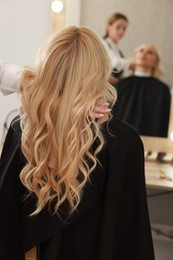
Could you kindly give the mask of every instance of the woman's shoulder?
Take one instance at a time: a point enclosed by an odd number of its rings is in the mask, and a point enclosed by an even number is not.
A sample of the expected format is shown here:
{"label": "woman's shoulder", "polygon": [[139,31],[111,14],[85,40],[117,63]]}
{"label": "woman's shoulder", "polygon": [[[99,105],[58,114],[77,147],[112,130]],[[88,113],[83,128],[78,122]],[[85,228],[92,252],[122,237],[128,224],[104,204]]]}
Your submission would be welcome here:
{"label": "woman's shoulder", "polygon": [[20,118],[20,117],[21,116],[16,116],[16,118],[15,116],[11,122],[8,132],[12,133],[14,136],[20,136],[21,134]]}
{"label": "woman's shoulder", "polygon": [[143,147],[143,144],[141,139],[139,135],[135,129],[131,126],[119,120],[115,117],[111,117],[113,118],[107,123],[106,131],[107,133],[107,137],[110,142],[114,142],[118,143],[118,144],[126,147],[131,146],[138,146]]}
{"label": "woman's shoulder", "polygon": [[121,79],[117,82],[115,87],[117,88],[122,87],[128,85],[129,87],[129,84],[133,83],[135,81],[135,77],[133,75],[129,75],[131,76],[128,76],[124,78]]}
{"label": "woman's shoulder", "polygon": [[154,82],[156,86],[166,90],[169,90],[169,86],[163,81],[159,79],[152,77],[151,78],[153,82],[153,84]]}
{"label": "woman's shoulder", "polygon": [[21,141],[21,134],[20,121],[19,116],[18,116],[14,118],[11,123],[6,136],[2,151],[1,158],[12,153],[12,151],[14,151],[20,147]]}

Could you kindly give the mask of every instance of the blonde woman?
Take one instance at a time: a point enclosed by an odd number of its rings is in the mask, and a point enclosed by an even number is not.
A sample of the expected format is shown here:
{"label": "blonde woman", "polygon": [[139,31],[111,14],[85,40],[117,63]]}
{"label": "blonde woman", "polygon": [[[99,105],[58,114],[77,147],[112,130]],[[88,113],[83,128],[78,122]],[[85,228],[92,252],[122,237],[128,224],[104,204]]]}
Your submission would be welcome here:
{"label": "blonde woman", "polygon": [[167,137],[168,131],[169,122],[170,106],[170,102],[171,96],[169,87],[161,80],[163,73],[160,67],[160,58],[157,50],[154,45],[148,44],[142,44],[141,46],[137,47],[132,58],[131,68],[132,72],[131,76],[124,79],[117,83],[116,87],[118,94],[118,100],[117,104],[114,109],[115,113],[116,113],[118,118],[134,126],[138,133],[142,135],[163,137]]}
{"label": "blonde woman", "polygon": [[3,150],[0,165],[0,205],[1,209],[0,220],[0,227],[2,239],[0,246],[0,259],[10,260],[14,259],[23,260],[25,252],[37,245],[37,259],[42,260],[92,260],[113,260],[117,259],[150,260],[154,259],[147,205],[143,167],[143,147],[140,139],[134,130],[107,115],[101,119],[97,119],[91,114],[97,100],[104,100],[110,104],[114,104],[116,95],[112,86],[107,83],[111,68],[109,57],[99,38],[88,28],[68,27],[53,37],[38,55],[35,69],[27,68],[23,71],[21,81],[21,111],[20,120],[15,120],[9,129]]}

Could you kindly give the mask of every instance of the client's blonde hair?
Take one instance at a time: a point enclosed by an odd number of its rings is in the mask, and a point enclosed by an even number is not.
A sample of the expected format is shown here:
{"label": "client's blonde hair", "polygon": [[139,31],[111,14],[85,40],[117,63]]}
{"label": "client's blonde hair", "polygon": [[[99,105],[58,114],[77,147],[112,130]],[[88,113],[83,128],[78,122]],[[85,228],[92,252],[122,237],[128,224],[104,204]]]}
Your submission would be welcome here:
{"label": "client's blonde hair", "polygon": [[155,46],[151,44],[143,44],[141,45],[134,50],[133,56],[131,60],[131,70],[134,71],[135,69],[135,56],[137,52],[138,52],[143,48],[147,48],[149,49],[155,54],[156,58],[156,63],[154,67],[153,66],[152,75],[155,78],[160,79],[163,75],[164,74],[163,71],[160,66],[160,56]]}
{"label": "client's blonde hair", "polygon": [[[102,122],[108,120],[105,116],[104,120],[97,120],[91,116],[96,100],[102,98],[109,102],[114,102],[115,98],[115,92],[112,86],[108,84],[108,79],[111,70],[110,61],[107,53],[99,38],[89,29],[82,27],[80,28],[72,26],[67,28],[56,34],[46,46],[44,46],[38,56],[35,69],[26,68],[23,73],[21,83],[21,88],[22,94],[21,99],[22,105],[21,116],[22,138],[22,150],[27,162],[25,168],[21,171],[20,176],[22,182],[30,192],[35,194],[37,198],[36,211],[32,214],[37,214],[43,209],[46,204],[53,205],[54,212],[58,212],[60,205],[65,201],[69,203],[71,212],[76,209],[81,199],[81,193],[90,176],[98,162],[97,155],[104,145],[104,139],[100,128]],[[96,139],[99,141],[96,149],[93,154],[91,147]]]}

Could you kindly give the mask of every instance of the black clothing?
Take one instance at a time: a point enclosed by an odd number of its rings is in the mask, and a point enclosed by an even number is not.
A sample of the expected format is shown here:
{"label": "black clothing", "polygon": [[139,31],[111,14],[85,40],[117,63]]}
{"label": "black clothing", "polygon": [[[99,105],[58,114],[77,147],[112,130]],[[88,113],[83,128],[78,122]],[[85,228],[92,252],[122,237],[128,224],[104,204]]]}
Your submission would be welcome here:
{"label": "black clothing", "polygon": [[123,79],[116,84],[117,93],[118,95],[117,102],[113,109],[113,112],[116,117],[121,120],[128,123],[136,129],[140,135],[153,136],[163,137],[167,137],[168,132],[170,109],[170,103],[171,97],[169,87],[161,81],[156,79],[152,77],[146,77],[132,76],[127,78]]}
{"label": "black clothing", "polygon": [[56,215],[51,215],[46,208],[40,213],[33,217],[28,217],[35,207],[35,198],[32,196],[24,200],[22,195],[26,194],[26,188],[20,183],[19,174],[25,164],[25,160],[20,150],[21,136],[19,121],[14,122],[8,132],[2,154],[0,165],[0,228],[1,232],[0,255],[0,260],[24,260],[24,252],[30,249],[34,246],[38,246],[39,255],[37,259],[42,260],[121,260],[129,259],[136,260],[154,260],[153,248],[149,220],[146,196],[144,173],[143,146],[138,134],[131,128],[115,119],[112,119],[109,123],[108,128],[103,129],[106,140],[106,145],[99,154],[98,158],[102,165],[98,164],[91,176],[91,182],[86,185],[81,202],[77,211],[64,222],[61,220],[66,218],[67,207],[64,204],[61,209],[61,219]]}
{"label": "black clothing", "polygon": [[[122,76],[124,72],[124,70],[122,70],[120,71],[115,68],[114,67],[111,73],[111,75],[118,79],[122,78]],[[119,53],[121,58],[125,58],[121,50],[118,50]]]}

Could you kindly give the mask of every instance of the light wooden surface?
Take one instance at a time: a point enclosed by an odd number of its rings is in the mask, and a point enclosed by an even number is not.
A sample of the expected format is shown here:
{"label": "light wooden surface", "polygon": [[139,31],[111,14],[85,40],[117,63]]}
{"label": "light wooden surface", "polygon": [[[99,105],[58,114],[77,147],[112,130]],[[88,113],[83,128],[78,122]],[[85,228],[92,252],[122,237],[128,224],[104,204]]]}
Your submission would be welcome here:
{"label": "light wooden surface", "polygon": [[2,150],[3,144],[0,140],[0,155]]}
{"label": "light wooden surface", "polygon": [[173,142],[168,138],[151,137],[147,136],[141,136],[141,138],[143,142],[145,151],[164,152],[167,153],[173,153]]}
{"label": "light wooden surface", "polygon": [[[165,163],[160,162],[156,160],[151,161],[147,161],[147,159],[145,159],[145,173],[146,183],[147,187],[149,187],[167,190],[173,190],[173,161],[172,161]],[[170,139],[166,138],[151,137],[145,136],[141,136],[142,142],[143,140],[144,148],[145,152],[152,151],[154,155],[154,153],[163,152],[169,155],[172,155],[172,159],[173,157],[173,143]]]}
{"label": "light wooden surface", "polygon": [[169,164],[164,164],[157,162],[145,162],[145,172],[146,186],[152,188],[162,189],[167,190],[173,190],[173,165]]}

